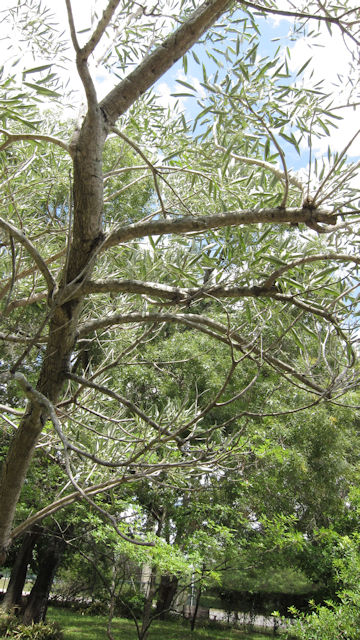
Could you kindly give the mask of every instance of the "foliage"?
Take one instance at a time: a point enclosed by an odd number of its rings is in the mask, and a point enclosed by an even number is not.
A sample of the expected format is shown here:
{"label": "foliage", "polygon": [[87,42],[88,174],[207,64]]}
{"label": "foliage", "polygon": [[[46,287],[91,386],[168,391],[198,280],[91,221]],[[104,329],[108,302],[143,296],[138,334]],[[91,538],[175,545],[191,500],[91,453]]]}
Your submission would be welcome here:
{"label": "foliage", "polygon": [[28,625],[19,624],[19,619],[13,614],[1,614],[0,623],[0,638],[10,638],[13,640],[63,640],[63,635],[57,622],[46,623],[41,622]]}
{"label": "foliage", "polygon": [[[359,535],[358,530],[353,531],[350,536],[337,534],[334,530],[324,530],[318,532],[322,546],[327,548],[333,565],[337,590],[335,600],[327,602],[321,606],[313,606],[314,610],[311,614],[300,614],[294,608],[291,613],[299,615],[291,631],[298,638],[302,640],[336,640],[341,638],[355,640],[359,637],[360,619],[359,613],[360,597],[359,583],[360,575]],[[355,508],[359,514],[359,494],[357,489],[350,494],[355,501]]]}
{"label": "foliage", "polygon": [[[357,407],[358,361],[358,194],[354,180],[359,164],[347,159],[348,143],[340,150],[331,148],[333,131],[357,99],[355,53],[348,71],[346,105],[337,103],[335,93],[345,91],[342,77],[331,89],[307,72],[307,61],[292,69],[289,48],[262,51],[263,16],[278,12],[275,1],[231,4],[224,0],[209,0],[195,10],[192,0],[177,3],[172,16],[162,0],[151,9],[110,0],[101,19],[95,11],[89,16],[90,30],[80,30],[67,0],[70,42],[56,31],[51,14],[34,0],[18,1],[3,20],[18,30],[35,63],[20,70],[22,57],[12,58],[13,67],[3,70],[0,80],[1,125],[0,164],[2,203],[0,261],[2,330],[0,336],[0,408],[8,429],[0,445],[5,455],[0,484],[0,556],[2,562],[14,540],[34,524],[61,511],[74,530],[74,566],[84,576],[74,579],[69,551],[64,570],[74,590],[94,587],[97,596],[115,601],[130,574],[138,576],[141,565],[150,564],[154,585],[165,574],[186,580],[194,573],[200,586],[221,581],[219,566],[232,570],[234,557],[241,556],[237,569],[302,555],[314,544],[314,530],[341,525],[358,449],[353,408]],[[311,0],[295,15],[289,2],[289,16],[296,19],[290,38],[305,37],[316,44],[324,26],[341,31],[351,54],[358,37],[359,20],[349,12]],[[192,123],[179,108],[163,108],[156,95],[155,82],[182,57],[184,76],[176,79],[182,94],[193,102]],[[60,80],[60,68],[69,68],[68,43],[86,96],[85,114],[75,122],[62,111],[70,96]],[[113,90],[98,100],[93,57],[112,76]],[[84,564],[90,560],[98,573],[86,586]],[[136,607],[144,602],[136,584],[128,598]],[[194,81],[188,67],[190,54],[202,80]],[[297,171],[296,153],[307,171]]]}
{"label": "foliage", "polygon": [[0,612],[0,637],[6,637],[5,634],[7,633],[9,634],[15,629],[19,622],[17,616],[13,613],[8,613]]}

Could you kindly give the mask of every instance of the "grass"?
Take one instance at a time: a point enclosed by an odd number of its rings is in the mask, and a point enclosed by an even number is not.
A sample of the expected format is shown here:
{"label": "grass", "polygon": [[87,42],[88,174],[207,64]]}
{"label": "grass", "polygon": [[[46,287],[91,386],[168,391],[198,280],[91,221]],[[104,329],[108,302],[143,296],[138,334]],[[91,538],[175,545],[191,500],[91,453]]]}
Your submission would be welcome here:
{"label": "grass", "polygon": [[[205,628],[198,628],[191,634],[189,627],[179,622],[154,622],[150,629],[149,640],[182,640],[190,638],[194,640],[269,640],[269,636],[261,634],[251,634],[233,629],[227,629],[221,630]],[[64,634],[64,640],[105,640],[106,636],[106,617],[99,616],[82,615],[67,609],[60,609],[50,607],[48,611],[47,620],[59,622]],[[137,640],[135,625],[131,620],[115,618],[112,627],[113,636],[117,640]]]}

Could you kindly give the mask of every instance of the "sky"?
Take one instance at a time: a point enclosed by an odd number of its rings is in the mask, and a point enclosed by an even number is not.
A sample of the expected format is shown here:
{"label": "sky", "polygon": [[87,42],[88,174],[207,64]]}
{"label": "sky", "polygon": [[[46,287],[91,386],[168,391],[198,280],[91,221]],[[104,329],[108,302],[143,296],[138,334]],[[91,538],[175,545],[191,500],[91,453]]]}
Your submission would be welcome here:
{"label": "sky", "polygon": [[[300,37],[295,43],[287,38],[293,22],[288,19],[276,17],[262,22],[262,31],[264,35],[261,54],[271,55],[271,51],[280,43],[289,46],[291,52],[290,69],[295,73],[310,56],[312,60],[301,79],[306,84],[310,82],[324,81],[325,87],[334,90],[334,102],[338,105],[346,101],[345,82],[340,91],[338,76],[348,77],[351,56],[342,39],[340,33],[335,31],[331,37],[325,26],[316,41]],[[185,98],[176,99],[171,95],[182,89],[175,81],[186,78],[180,61],[157,83],[156,90],[161,104],[173,107],[177,99],[187,118],[194,114],[195,104]],[[99,16],[107,0],[72,0],[74,19],[78,32],[92,27],[92,17],[96,8]],[[331,146],[334,151],[341,151],[359,125],[359,117],[357,112],[348,108],[344,113],[345,118],[331,136]],[[99,98],[101,98],[113,87],[114,79],[101,65],[96,66],[94,60],[90,64],[96,84]],[[19,43],[19,33],[13,28],[10,34],[6,32],[6,22],[2,22],[2,31],[4,35],[10,35],[10,41],[4,37],[0,39],[0,57],[5,61],[9,59],[9,53],[15,54]],[[65,0],[42,0],[43,4],[50,8],[61,27],[69,38]],[[194,63],[189,65],[187,80],[196,86],[200,96],[205,93],[201,86],[200,67]],[[80,108],[83,92],[73,63],[69,70],[63,71],[70,79],[70,87],[79,91],[77,100]],[[31,68],[40,61],[33,59],[31,52],[20,46],[21,60],[16,69],[20,71],[24,68]],[[215,72],[215,65],[204,56],[199,45],[196,49],[202,62],[206,60],[208,75]],[[2,0],[0,15],[5,17],[8,9],[16,4],[16,0]],[[318,152],[325,153],[328,145],[328,139],[316,142]],[[357,140],[352,146],[348,154],[358,158],[360,145]],[[102,44],[96,54],[96,58],[100,58],[103,50]],[[80,41],[88,37],[89,31],[79,36]],[[275,37],[280,37],[280,41],[275,43],[270,42]],[[168,0],[169,4],[177,0]],[[171,4],[168,11],[171,15]],[[72,56],[71,49],[68,54]]]}

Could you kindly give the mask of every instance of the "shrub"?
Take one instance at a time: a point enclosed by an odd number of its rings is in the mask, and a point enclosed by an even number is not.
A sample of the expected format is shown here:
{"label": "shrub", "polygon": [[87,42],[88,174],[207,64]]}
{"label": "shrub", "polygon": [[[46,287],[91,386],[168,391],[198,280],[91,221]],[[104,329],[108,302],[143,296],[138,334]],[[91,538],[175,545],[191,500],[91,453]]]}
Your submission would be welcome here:
{"label": "shrub", "polygon": [[12,640],[63,640],[63,635],[57,623],[51,623],[47,624],[42,622],[33,624],[28,626],[28,625],[19,624],[17,618],[12,615],[7,615],[8,621],[4,620],[5,616],[1,616],[1,620],[3,624],[0,628],[1,638],[8,638]]}
{"label": "shrub", "polygon": [[[19,622],[18,619],[14,613],[10,613],[0,612],[0,638],[11,637],[11,633],[13,629],[17,626]],[[8,633],[8,636],[5,635]]]}
{"label": "shrub", "polygon": [[320,606],[310,615],[299,614],[299,618],[294,624],[288,637],[291,638],[295,637],[300,640],[360,640],[359,619],[359,612],[352,607],[345,604],[337,605],[332,605],[329,602],[329,606]]}

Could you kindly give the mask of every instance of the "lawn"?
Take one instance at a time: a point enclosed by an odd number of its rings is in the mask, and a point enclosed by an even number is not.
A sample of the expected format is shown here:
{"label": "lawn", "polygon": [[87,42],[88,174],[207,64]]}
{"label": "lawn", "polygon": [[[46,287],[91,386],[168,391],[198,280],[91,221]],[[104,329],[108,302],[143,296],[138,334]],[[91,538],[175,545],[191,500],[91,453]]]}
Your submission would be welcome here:
{"label": "lawn", "polygon": [[[192,635],[188,626],[174,622],[154,622],[150,629],[149,640],[182,640],[189,637],[193,640],[269,640],[269,636],[261,634],[251,634],[232,629],[220,630],[215,629],[197,628]],[[51,608],[48,609],[47,621],[58,621],[64,633],[64,640],[105,640],[106,636],[106,617],[84,615],[65,609]],[[131,620],[116,618],[113,622],[113,635],[116,640],[137,640],[135,626]]]}

